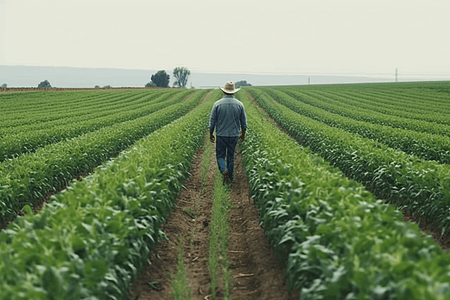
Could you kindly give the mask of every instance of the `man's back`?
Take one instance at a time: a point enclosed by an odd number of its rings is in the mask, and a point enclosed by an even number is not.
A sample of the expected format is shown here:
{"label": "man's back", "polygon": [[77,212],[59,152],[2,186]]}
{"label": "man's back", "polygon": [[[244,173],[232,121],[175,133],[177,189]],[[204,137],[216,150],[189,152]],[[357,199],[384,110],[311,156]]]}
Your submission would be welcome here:
{"label": "man's back", "polygon": [[225,95],[224,97],[216,102],[213,107],[211,114],[209,126],[210,129],[216,128],[216,136],[239,137],[241,127],[246,130],[247,126],[247,123],[245,111],[243,104],[238,100],[231,95]]}

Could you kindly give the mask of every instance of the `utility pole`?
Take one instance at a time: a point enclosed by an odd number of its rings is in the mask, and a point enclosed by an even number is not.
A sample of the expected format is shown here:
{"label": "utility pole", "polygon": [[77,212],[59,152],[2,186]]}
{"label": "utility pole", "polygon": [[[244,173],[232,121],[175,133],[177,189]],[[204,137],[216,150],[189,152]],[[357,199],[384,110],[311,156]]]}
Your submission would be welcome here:
{"label": "utility pole", "polygon": [[395,82],[398,82],[398,69],[395,69]]}
{"label": "utility pole", "polygon": [[308,85],[310,85],[310,77],[308,77]]}

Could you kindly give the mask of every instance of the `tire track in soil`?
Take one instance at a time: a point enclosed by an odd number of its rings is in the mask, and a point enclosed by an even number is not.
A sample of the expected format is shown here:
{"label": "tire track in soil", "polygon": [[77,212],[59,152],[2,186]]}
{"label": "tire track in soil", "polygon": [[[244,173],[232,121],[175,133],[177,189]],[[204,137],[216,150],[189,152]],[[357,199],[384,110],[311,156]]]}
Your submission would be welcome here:
{"label": "tire track in soil", "polygon": [[[190,287],[192,291],[192,299],[208,299],[210,278],[207,262],[208,252],[209,223],[211,218],[213,178],[217,165],[214,151],[211,156],[207,183],[202,186],[201,175],[201,164],[203,153],[200,149],[193,160],[189,178],[176,201],[176,207],[162,228],[168,238],[157,246],[159,258],[152,252],[149,256],[150,264],[138,277],[130,290],[130,298],[135,299],[171,299],[171,281],[170,276],[176,272],[179,236],[183,236],[184,260],[188,274]],[[259,225],[258,210],[249,197],[248,190],[248,181],[242,165],[242,157],[239,150],[236,155],[235,166],[235,179],[230,191],[233,207],[229,214],[230,229],[228,251],[228,259],[232,264],[233,288],[231,294],[231,299],[299,299],[298,294],[289,295],[287,286],[284,280],[283,270],[279,264],[277,257],[273,254],[265,236],[264,231]],[[199,212],[195,221],[184,211],[188,209]],[[217,293],[217,298],[222,300],[223,290],[222,280],[219,280],[219,289]],[[154,288],[150,287],[149,282],[160,284]]]}

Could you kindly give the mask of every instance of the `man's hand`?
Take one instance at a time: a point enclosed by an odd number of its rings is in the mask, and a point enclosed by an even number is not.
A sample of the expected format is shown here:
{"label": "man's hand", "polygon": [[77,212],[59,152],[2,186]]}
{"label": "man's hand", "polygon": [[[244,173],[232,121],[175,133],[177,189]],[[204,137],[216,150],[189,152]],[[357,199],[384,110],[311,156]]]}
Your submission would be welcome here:
{"label": "man's hand", "polygon": [[240,142],[243,142],[245,139],[245,131],[242,131],[240,137],[239,138]]}
{"label": "man's hand", "polygon": [[210,139],[211,143],[214,143],[215,142],[215,138],[213,134],[212,133],[211,131],[210,134]]}

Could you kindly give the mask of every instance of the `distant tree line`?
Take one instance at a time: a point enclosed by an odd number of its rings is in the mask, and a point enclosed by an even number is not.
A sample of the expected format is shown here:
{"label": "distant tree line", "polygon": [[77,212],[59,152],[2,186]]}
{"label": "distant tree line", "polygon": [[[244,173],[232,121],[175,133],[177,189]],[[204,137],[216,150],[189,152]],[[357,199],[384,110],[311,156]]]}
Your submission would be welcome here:
{"label": "distant tree line", "polygon": [[[165,88],[169,87],[170,77],[165,70],[160,70],[155,74],[151,75],[151,81],[145,85],[146,88],[157,87],[165,87]],[[191,74],[190,70],[184,67],[176,67],[173,71],[173,75],[176,79],[173,85],[175,87],[185,88],[189,77]],[[38,88],[53,88],[48,80],[44,80],[38,84]],[[245,86],[253,86],[245,80],[242,80],[235,83],[235,87],[237,88]],[[7,84],[5,83],[1,85],[1,88],[7,88]],[[106,89],[112,88],[108,85],[102,88]],[[95,88],[100,88],[100,86],[96,85]]]}
{"label": "distant tree line", "polygon": [[165,70],[161,70],[154,74],[152,75],[150,84],[152,83],[158,87],[168,87],[169,85],[170,77],[166,72]]}
{"label": "distant tree line", "polygon": [[191,73],[187,68],[182,67],[178,67],[173,70],[173,74],[176,79],[177,79],[174,84],[174,86],[178,86],[182,88],[183,88],[186,86],[188,78]]}
{"label": "distant tree line", "polygon": [[[169,87],[170,77],[171,76],[167,74],[165,70],[160,70],[155,74],[151,75],[151,81],[146,84],[145,87],[165,87],[165,88]],[[176,79],[173,86],[178,87],[185,88],[189,77],[191,73],[187,68],[183,67],[176,67],[173,71],[173,75]]]}
{"label": "distant tree line", "polygon": [[252,86],[249,82],[248,84],[246,80],[242,80],[235,83],[235,88],[237,88],[245,86]]}
{"label": "distant tree line", "polygon": [[[45,81],[40,82],[37,87],[40,88],[52,88],[52,87],[49,81],[47,80],[43,80]],[[1,88],[7,88],[7,84],[5,83],[3,83],[0,87]]]}
{"label": "distant tree line", "polygon": [[48,80],[45,80],[43,81],[38,84],[38,88],[52,88],[51,84],[50,83]]}

